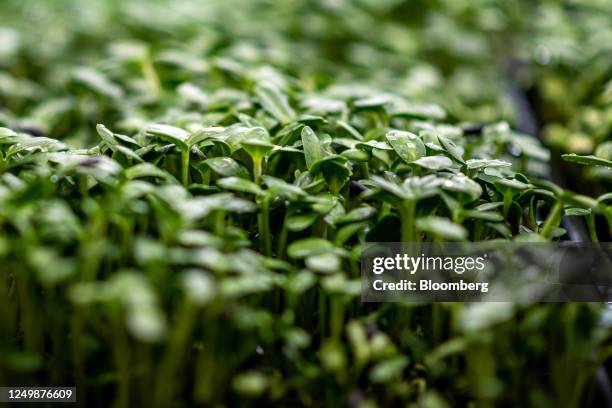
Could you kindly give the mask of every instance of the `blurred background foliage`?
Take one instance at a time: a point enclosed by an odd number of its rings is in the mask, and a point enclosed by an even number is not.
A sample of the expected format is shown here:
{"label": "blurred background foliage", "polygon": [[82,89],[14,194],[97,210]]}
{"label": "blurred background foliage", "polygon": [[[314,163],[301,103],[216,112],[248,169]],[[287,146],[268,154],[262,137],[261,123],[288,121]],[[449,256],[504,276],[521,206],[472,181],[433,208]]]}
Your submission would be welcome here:
{"label": "blurred background foliage", "polygon": [[[76,145],[91,141],[91,125],[107,118],[129,122],[141,112],[172,107],[178,83],[192,80],[210,89],[215,87],[218,71],[231,75],[246,62],[250,71],[246,77],[253,80],[270,74],[266,67],[272,66],[290,75],[308,90],[346,83],[396,92],[442,104],[453,117],[466,121],[489,122],[502,119],[533,133],[541,126],[551,143],[565,150],[587,153],[609,135],[612,37],[612,5],[606,0],[574,1],[409,1],[387,0],[245,1],[235,0],[198,2],[185,0],[121,1],[26,1],[4,0],[0,6],[0,47],[2,122],[27,121],[56,136],[70,136]],[[78,91],[82,87],[95,88],[101,95],[93,101]],[[161,71],[158,78],[139,75],[151,63]],[[75,65],[97,69],[102,76],[92,75],[90,71],[74,73]],[[116,86],[105,88],[102,77]],[[511,99],[524,97],[520,104]]]}

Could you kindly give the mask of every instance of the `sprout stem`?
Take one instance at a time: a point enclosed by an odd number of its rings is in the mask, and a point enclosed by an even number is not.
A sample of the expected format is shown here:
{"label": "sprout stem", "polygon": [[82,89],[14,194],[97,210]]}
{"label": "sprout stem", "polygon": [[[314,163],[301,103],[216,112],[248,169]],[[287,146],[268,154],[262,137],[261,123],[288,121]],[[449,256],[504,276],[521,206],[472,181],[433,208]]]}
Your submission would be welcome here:
{"label": "sprout stem", "polygon": [[558,226],[560,221],[563,209],[563,204],[559,199],[555,204],[544,225],[540,233],[544,238],[550,238],[554,227]]}
{"label": "sprout stem", "polygon": [[189,180],[189,169],[190,149],[182,151],[181,158],[181,164],[182,172],[181,170],[182,178],[182,184],[186,187],[188,186]]}
{"label": "sprout stem", "polygon": [[263,223],[263,231],[264,249],[264,253],[267,257],[271,255],[271,236],[269,219],[270,213],[269,215],[270,209],[269,196],[265,196],[262,200],[262,209],[263,215],[262,219]]}
{"label": "sprout stem", "polygon": [[285,221],[281,230],[278,240],[277,251],[276,256],[280,259],[284,259],[285,253],[286,244],[288,235],[288,230],[285,225],[286,219],[285,217]]}
{"label": "sprout stem", "polygon": [[253,165],[253,177],[254,181],[256,184],[260,184],[260,181],[262,173],[262,158],[260,157],[254,156],[252,157]]}
{"label": "sprout stem", "polygon": [[590,237],[592,242],[595,243],[599,243],[599,240],[597,234],[595,219],[595,214],[596,213],[592,212],[588,215],[587,220],[587,225]]}
{"label": "sprout stem", "polygon": [[361,165],[360,166],[362,171],[362,175],[364,179],[369,179],[370,177],[369,165],[366,161],[365,163],[361,163]]}
{"label": "sprout stem", "polygon": [[400,216],[402,225],[401,236],[402,242],[416,242],[415,223],[416,201],[412,200],[404,200],[400,208]]}
{"label": "sprout stem", "polygon": [[511,192],[507,192],[504,194],[503,201],[503,213],[506,218],[508,214],[512,203],[512,200],[513,196]]}

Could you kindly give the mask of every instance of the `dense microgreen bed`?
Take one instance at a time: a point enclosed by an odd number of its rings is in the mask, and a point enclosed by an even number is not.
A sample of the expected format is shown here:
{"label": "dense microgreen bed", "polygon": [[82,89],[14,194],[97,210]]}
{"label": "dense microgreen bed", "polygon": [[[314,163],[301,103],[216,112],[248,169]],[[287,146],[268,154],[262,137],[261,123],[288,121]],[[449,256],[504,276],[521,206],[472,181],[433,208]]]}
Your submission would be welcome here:
{"label": "dense microgreen bed", "polygon": [[[369,304],[360,302],[360,252],[366,242],[524,241],[547,242],[572,239],[570,225],[583,225],[587,241],[607,241],[612,234],[610,119],[609,70],[600,67],[565,104],[551,102],[555,83],[571,86],[572,71],[604,58],[608,51],[590,30],[610,28],[597,15],[608,6],[595,1],[576,10],[539,4],[537,11],[552,17],[543,33],[524,14],[528,4],[435,5],[417,12],[398,2],[277,2],[223,2],[205,7],[188,1],[172,1],[175,13],[168,13],[167,2],[91,3],[8,2],[0,8],[27,16],[6,22],[0,83],[0,267],[0,385],[77,385],[79,401],[86,405],[147,406],[402,406],[414,403],[427,407],[472,405],[581,406],[597,399],[595,372],[609,356],[610,330],[600,325],[603,305],[594,303],[542,304]],[[499,38],[530,46],[534,53],[513,77],[523,79],[519,89],[531,99],[553,153],[535,137],[517,129],[525,116],[505,91],[503,64],[516,55],[498,45]],[[584,127],[590,147],[579,150],[558,134]],[[565,32],[572,12],[591,17],[592,26]],[[41,28],[27,22],[58,19],[46,44],[41,43]],[[565,174],[569,184],[553,183],[551,169],[586,172]],[[569,44],[559,48],[548,36],[552,31]],[[585,37],[591,39],[582,54],[574,49]],[[384,35],[372,36],[366,26],[378,27]],[[458,41],[439,37],[450,29]],[[402,15],[412,15],[409,26],[400,24]]]}

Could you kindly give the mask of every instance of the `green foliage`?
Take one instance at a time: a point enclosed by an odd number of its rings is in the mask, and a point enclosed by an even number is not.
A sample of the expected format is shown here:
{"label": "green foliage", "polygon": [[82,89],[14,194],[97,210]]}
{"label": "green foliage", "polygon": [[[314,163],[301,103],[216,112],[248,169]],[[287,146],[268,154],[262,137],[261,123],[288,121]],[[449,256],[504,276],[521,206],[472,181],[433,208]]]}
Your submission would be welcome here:
{"label": "green foliage", "polygon": [[[597,17],[576,32],[591,39],[583,61],[574,46],[559,54],[550,39],[568,35],[570,44],[583,44],[560,26],[566,12],[554,5],[465,2],[420,6],[391,1],[325,2],[217,2],[167,1],[87,2],[4,1],[0,8],[6,29],[0,29],[0,295],[0,382],[12,381],[11,385],[76,385],[82,404],[127,406],[216,405],[359,406],[586,405],[597,365],[608,357],[610,332],[598,325],[602,304],[362,304],[359,256],[367,241],[565,240],[564,217],[585,217],[592,242],[612,228],[612,207],[606,185],[590,198],[548,182],[550,152],[535,139],[512,129],[500,75],[499,35],[528,46],[526,86],[544,87],[543,99],[582,105],[602,83],[579,84],[584,96],[555,94],[555,84],[574,86],[562,78],[570,61],[575,69],[599,61],[597,32],[604,26]],[[591,148],[562,156],[566,161],[582,164],[602,181],[609,175],[610,159],[606,117],[609,89],[596,102],[596,119],[562,127],[595,128]],[[555,101],[544,117],[564,122],[569,110]],[[552,21],[529,17],[532,6],[538,13],[553,7]],[[607,7],[594,0],[591,17]],[[547,54],[553,75],[540,69]],[[470,121],[489,124],[474,132]]]}

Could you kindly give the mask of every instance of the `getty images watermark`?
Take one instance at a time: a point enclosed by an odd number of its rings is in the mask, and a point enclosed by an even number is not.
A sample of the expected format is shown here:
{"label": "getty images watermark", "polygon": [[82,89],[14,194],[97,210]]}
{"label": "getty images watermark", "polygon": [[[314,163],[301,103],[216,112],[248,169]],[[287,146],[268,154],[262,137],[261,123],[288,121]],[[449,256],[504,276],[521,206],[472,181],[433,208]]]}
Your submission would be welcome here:
{"label": "getty images watermark", "polygon": [[593,244],[589,243],[556,243],[483,242],[477,243],[367,243],[361,256],[362,300],[368,302],[403,301],[407,302],[456,301],[506,301],[521,302],[612,301],[612,243]]}

